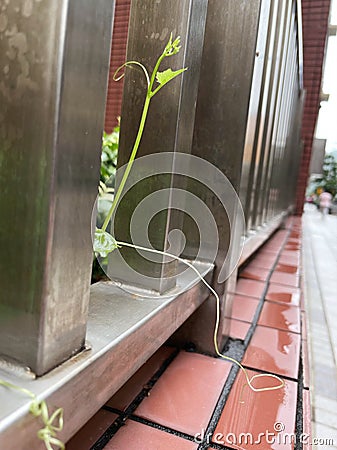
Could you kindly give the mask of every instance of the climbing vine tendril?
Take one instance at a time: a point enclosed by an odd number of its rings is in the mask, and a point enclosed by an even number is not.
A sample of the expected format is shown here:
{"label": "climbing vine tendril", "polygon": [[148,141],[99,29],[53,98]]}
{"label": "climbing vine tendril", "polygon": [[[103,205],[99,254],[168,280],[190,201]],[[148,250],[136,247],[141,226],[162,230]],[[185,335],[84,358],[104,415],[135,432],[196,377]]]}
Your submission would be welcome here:
{"label": "climbing vine tendril", "polygon": [[50,417],[47,405],[45,401],[39,401],[36,395],[29,390],[0,379],[0,385],[12,390],[15,390],[30,397],[32,400],[29,410],[32,415],[37,418],[41,417],[44,427],[38,430],[37,435],[38,438],[43,441],[47,450],[65,450],[65,446],[63,442],[57,438],[57,433],[63,430],[63,408],[59,408],[53,412]]}

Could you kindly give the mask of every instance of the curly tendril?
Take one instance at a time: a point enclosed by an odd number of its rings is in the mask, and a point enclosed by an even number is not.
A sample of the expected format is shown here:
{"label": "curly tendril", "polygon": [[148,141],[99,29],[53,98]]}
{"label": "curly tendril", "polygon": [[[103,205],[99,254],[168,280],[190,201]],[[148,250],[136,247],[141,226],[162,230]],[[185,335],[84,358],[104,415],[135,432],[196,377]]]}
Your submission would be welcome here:
{"label": "curly tendril", "polygon": [[139,62],[137,61],[127,61],[119,67],[116,70],[113,76],[113,80],[116,81],[120,81],[125,75],[124,71],[121,75],[117,76],[121,70],[125,67],[133,68],[133,65],[136,65],[140,67],[143,71],[145,75],[147,81],[147,85],[149,88],[150,83],[150,79],[149,74],[145,66]]}
{"label": "curly tendril", "polygon": [[44,427],[37,431],[37,437],[43,441],[47,450],[65,450],[65,446],[63,442],[56,437],[58,432],[62,431],[63,427],[63,408],[58,408],[50,417],[47,405],[45,401],[39,401],[36,395],[28,389],[22,388],[16,385],[0,379],[0,385],[1,385],[9,389],[15,390],[29,396],[32,400],[29,410],[32,415],[37,418],[41,417]]}

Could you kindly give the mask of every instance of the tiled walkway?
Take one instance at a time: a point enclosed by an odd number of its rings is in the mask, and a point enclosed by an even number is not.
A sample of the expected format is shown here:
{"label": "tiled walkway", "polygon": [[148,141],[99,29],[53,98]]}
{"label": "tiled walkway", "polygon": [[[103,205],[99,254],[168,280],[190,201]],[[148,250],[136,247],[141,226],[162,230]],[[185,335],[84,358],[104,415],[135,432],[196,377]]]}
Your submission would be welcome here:
{"label": "tiled walkway", "polygon": [[[313,390],[313,434],[318,438],[327,438],[334,439],[335,446],[331,448],[337,448],[337,323],[337,216],[322,217],[320,213],[315,209],[308,207],[303,217],[303,252],[304,274],[304,291],[307,304],[307,308],[310,327],[309,328],[312,382]],[[318,448],[326,448],[322,446]]]}
{"label": "tiled walkway", "polygon": [[[300,437],[302,433],[310,434],[310,409],[306,338],[300,282],[301,221],[297,218],[288,220],[286,229],[277,232],[241,272],[235,294],[231,324],[231,337],[224,351],[242,362],[250,376],[271,373],[281,377],[285,384],[282,389],[254,393],[248,386],[244,374],[236,365],[218,358],[168,347],[162,347],[79,432],[67,445],[67,450],[150,450],[263,449],[309,449],[313,446],[301,444]],[[272,387],[278,384],[278,380],[263,376],[254,380],[255,387]]]}

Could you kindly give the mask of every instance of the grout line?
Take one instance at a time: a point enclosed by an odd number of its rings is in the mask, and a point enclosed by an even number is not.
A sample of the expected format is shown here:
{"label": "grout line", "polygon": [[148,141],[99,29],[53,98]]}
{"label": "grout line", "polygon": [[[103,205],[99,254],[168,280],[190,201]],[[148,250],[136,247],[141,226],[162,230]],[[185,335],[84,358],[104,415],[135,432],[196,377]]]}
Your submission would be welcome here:
{"label": "grout line", "polygon": [[210,446],[205,448],[206,449],[208,449],[213,450],[211,449],[220,450],[236,450],[239,448],[237,447],[230,447],[217,443],[210,442],[208,445]]}
{"label": "grout line", "polygon": [[266,374],[270,373],[268,374],[274,375],[280,377],[285,380],[294,382],[298,383],[299,379],[288,376],[282,374],[278,374],[274,372],[268,371],[253,367],[245,365],[244,364],[245,369],[257,372],[257,373]]}
{"label": "grout line", "polygon": [[195,437],[186,433],[174,429],[169,427],[139,416],[133,414],[129,416],[129,419],[142,424],[168,433],[184,439],[190,441],[195,442]]}
{"label": "grout line", "polygon": [[[244,350],[239,362],[241,363],[243,356],[249,345],[253,335],[256,329],[259,318],[265,301],[265,297],[268,290],[271,277],[277,265],[278,265],[281,254],[288,240],[291,233],[292,227],[286,229],[287,232],[273,265],[265,281],[265,286],[248,332],[243,342]],[[212,436],[222,413],[231,390],[235,381],[237,375],[240,370],[239,366],[232,366],[231,370],[225,384],[224,388],[219,397],[218,402],[214,410],[206,430],[205,436]],[[198,450],[206,450],[208,447],[208,443],[206,442],[198,445]],[[262,250],[263,246],[258,250],[258,251]],[[292,379],[290,381],[298,381]],[[283,377],[286,379],[289,377]],[[230,337],[229,341],[231,341]]]}
{"label": "grout line", "polygon": [[[295,416],[295,430],[296,442],[293,450],[303,450],[303,445],[301,437],[303,436],[304,429],[303,420],[303,371],[302,350],[300,354],[299,376],[298,380],[297,393],[296,418]],[[302,348],[302,343],[301,346]]]}
{"label": "grout line", "polygon": [[[176,357],[179,353],[179,349],[175,349],[171,355],[165,360],[159,369],[155,373],[147,383],[146,386],[139,393],[126,409],[119,416],[105,431],[98,439],[89,450],[102,450],[105,446],[122,426],[124,425],[126,421],[153,387],[161,376]],[[105,406],[105,408],[112,412],[120,411],[111,407]]]}
{"label": "grout line", "polygon": [[221,415],[223,411],[228,397],[235,381],[238,373],[240,369],[237,365],[233,365],[226,380],[225,384],[219,398],[207,427],[205,431],[206,442],[199,443],[198,450],[206,450],[209,444],[207,441],[209,437],[213,436],[215,430]]}

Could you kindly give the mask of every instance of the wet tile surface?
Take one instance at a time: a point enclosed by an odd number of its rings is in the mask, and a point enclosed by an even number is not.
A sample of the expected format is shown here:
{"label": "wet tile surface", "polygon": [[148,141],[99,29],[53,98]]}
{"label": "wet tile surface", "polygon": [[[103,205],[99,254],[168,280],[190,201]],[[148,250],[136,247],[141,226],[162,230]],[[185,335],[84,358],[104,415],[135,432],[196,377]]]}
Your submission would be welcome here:
{"label": "wet tile surface", "polygon": [[167,450],[171,449],[188,450],[196,450],[198,446],[196,443],[187,440],[152,427],[130,420],[128,420],[125,426],[119,429],[115,435],[104,448],[106,450]]}
{"label": "wet tile surface", "polygon": [[271,277],[270,282],[274,283],[291,286],[295,287],[299,287],[299,276],[295,274],[274,271]]}
{"label": "wet tile surface", "polygon": [[[297,400],[297,382],[285,381],[285,386],[277,390],[262,392],[255,392],[247,387],[246,380],[241,371],[235,382],[217,426],[213,438],[213,442],[222,442],[231,448],[235,438],[236,444],[232,448],[243,448],[246,450],[255,449],[270,449],[281,450],[292,449],[291,444],[285,442],[286,438],[280,443],[271,443],[269,437],[266,441],[266,432],[275,433],[275,439],[277,434],[275,430],[284,428],[284,433],[293,433],[295,429],[296,406]],[[275,381],[264,377],[255,380],[254,386],[257,387],[275,386]],[[244,436],[240,438],[240,433],[249,433],[247,442],[239,439],[245,439]],[[257,372],[249,371],[250,378]],[[260,432],[265,434],[259,436]]]}
{"label": "wet tile surface", "polygon": [[99,410],[79,431],[66,445],[66,450],[89,450],[92,446],[106,430],[115,420],[118,416],[110,412],[103,410]]}
{"label": "wet tile surface", "polygon": [[255,280],[262,281],[266,281],[267,278],[270,272],[270,270],[266,269],[250,267],[251,268],[246,268],[240,273],[240,277]]}
{"label": "wet tile surface", "polygon": [[250,268],[259,268],[266,269],[269,271],[272,269],[275,263],[276,259],[275,257],[267,258],[262,256],[257,255],[253,260],[253,261],[249,263],[246,267],[247,269]]}
{"label": "wet tile surface", "polygon": [[280,248],[278,244],[273,244],[269,243],[271,244],[265,244],[258,252],[259,255],[272,255],[275,259],[276,257],[280,251]]}
{"label": "wet tile surface", "polygon": [[297,265],[279,264],[278,264],[275,269],[276,271],[281,272],[292,274],[297,274],[299,273],[299,269]]}
{"label": "wet tile surface", "polygon": [[245,278],[240,278],[237,283],[236,288],[236,294],[240,295],[244,295],[260,299],[262,296],[263,292],[265,288],[265,283],[259,281],[244,279]]}
{"label": "wet tile surface", "polygon": [[300,289],[294,287],[270,283],[267,292],[265,299],[275,302],[288,303],[296,306],[300,306]]}
{"label": "wet tile surface", "polygon": [[261,326],[257,326],[255,332],[244,356],[243,361],[243,365],[279,375],[283,375],[292,378],[297,379],[300,353],[300,335],[284,331]]}
{"label": "wet tile surface", "polygon": [[145,398],[136,410],[135,414],[171,428],[184,432],[193,436],[207,426],[209,420],[230,370],[231,364],[225,361],[193,353],[181,352],[160,378],[151,391],[149,397]]}
{"label": "wet tile surface", "polygon": [[290,254],[293,252],[289,252],[289,250],[287,254],[282,253],[280,257],[278,262],[281,264],[297,266],[299,266],[300,262],[300,256],[295,254]]}
{"label": "wet tile surface", "polygon": [[244,340],[245,339],[251,325],[247,322],[243,322],[238,320],[232,319],[230,321],[230,330],[229,334],[231,338]]}
{"label": "wet tile surface", "polygon": [[245,296],[235,295],[233,301],[231,318],[236,319],[243,321],[251,322],[252,321],[257,308],[259,304],[259,300],[251,297]]}
{"label": "wet tile surface", "polygon": [[301,329],[300,318],[300,311],[298,307],[290,305],[285,303],[283,304],[270,302],[266,301],[263,306],[259,320],[257,324],[292,332],[300,333]]}
{"label": "wet tile surface", "polygon": [[135,374],[107,403],[108,406],[121,410],[125,410],[129,405],[142,390],[146,384],[169,356],[174,352],[174,349],[169,347],[161,347]]}

